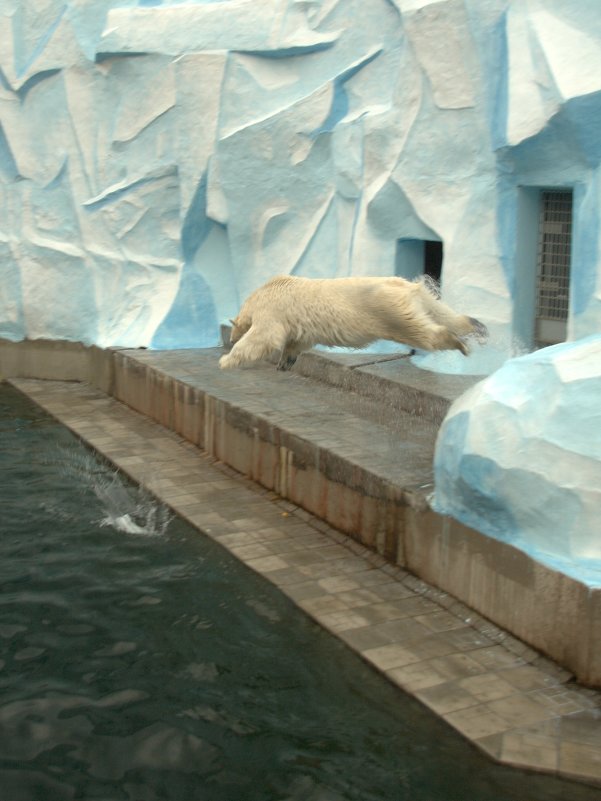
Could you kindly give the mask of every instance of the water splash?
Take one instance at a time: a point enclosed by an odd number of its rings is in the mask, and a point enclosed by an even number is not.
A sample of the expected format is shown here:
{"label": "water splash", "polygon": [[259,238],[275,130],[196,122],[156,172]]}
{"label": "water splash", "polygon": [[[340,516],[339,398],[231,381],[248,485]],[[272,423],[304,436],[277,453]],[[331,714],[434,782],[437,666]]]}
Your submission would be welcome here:
{"label": "water splash", "polygon": [[110,526],[125,533],[148,536],[161,536],[165,531],[171,519],[171,515],[168,509],[141,487],[127,487],[118,471],[115,471],[110,480],[99,481],[93,485],[94,492],[104,508],[106,514],[100,521],[100,526]]}
{"label": "water splash", "polygon": [[488,376],[500,368],[508,359],[527,354],[529,350],[517,338],[508,343],[503,337],[492,337],[485,343],[479,343],[473,336],[467,339],[471,351],[467,357],[455,350],[437,351],[433,352],[419,351],[411,357],[411,363],[415,366],[425,370],[438,373],[459,375]]}
{"label": "water splash", "polygon": [[172,517],[170,510],[141,486],[129,485],[121,472],[100,461],[97,454],[82,453],[68,448],[59,448],[50,461],[58,463],[63,476],[84,491],[92,491],[101,504],[103,515],[97,522],[102,527],[109,526],[119,531],[129,534],[147,536],[160,536],[164,534]]}

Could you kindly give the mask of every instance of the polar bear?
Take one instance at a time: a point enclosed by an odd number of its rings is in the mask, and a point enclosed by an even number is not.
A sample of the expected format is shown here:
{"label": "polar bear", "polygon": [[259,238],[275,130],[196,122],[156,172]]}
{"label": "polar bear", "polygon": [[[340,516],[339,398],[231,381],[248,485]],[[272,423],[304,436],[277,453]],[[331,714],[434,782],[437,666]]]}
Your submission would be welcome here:
{"label": "polar bear", "polygon": [[250,295],[234,321],[230,339],[233,346],[230,352],[221,357],[219,364],[223,370],[269,357],[275,351],[281,352],[278,370],[289,370],[300,353],[317,345],[362,348],[379,339],[392,341],[427,350],[459,349],[466,356],[469,350],[461,338],[471,334],[483,339],[487,334],[486,327],[476,319],[456,313],[437,298],[433,287],[425,279],[409,281],[399,277],[359,277],[316,279],[283,275],[274,277]]}

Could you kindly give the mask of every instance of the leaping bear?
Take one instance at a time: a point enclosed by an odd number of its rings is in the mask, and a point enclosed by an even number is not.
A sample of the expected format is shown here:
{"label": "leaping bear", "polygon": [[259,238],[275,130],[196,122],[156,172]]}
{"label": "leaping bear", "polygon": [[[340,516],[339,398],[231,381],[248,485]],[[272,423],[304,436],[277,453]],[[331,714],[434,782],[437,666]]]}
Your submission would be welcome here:
{"label": "leaping bear", "polygon": [[379,339],[392,341],[425,350],[457,349],[467,356],[468,348],[461,338],[472,334],[483,340],[487,335],[487,327],[474,318],[458,314],[439,300],[427,280],[409,281],[399,277],[356,277],[325,279],[313,279],[291,276],[276,276],[252,293],[244,303],[236,319],[231,321],[233,326],[230,339],[234,346],[219,362],[221,368],[232,368],[268,357],[275,351],[281,351],[278,370],[290,370],[300,353],[317,345],[363,348]]}

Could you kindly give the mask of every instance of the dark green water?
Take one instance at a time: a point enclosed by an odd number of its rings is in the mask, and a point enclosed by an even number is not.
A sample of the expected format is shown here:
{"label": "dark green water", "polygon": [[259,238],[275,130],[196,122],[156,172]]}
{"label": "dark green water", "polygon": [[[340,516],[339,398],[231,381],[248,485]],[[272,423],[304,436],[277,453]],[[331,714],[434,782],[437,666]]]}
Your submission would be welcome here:
{"label": "dark green water", "polygon": [[524,774],[491,763],[413,700],[396,691],[338,642],[324,633],[273,588],[180,520],[172,519],[161,534],[130,534],[99,522],[129,511],[145,527],[163,528],[162,511],[111,472],[62,427],[4,383],[0,389],[0,801],[122,801],[342,801],[599,801],[601,791],[541,776]]}

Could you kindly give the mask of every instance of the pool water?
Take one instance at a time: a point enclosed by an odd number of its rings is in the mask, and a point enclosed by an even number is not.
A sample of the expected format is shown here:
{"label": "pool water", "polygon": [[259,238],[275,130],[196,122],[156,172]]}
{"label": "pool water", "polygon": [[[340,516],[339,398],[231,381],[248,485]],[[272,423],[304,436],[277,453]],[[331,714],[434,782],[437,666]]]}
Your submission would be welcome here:
{"label": "pool water", "polygon": [[156,801],[404,801],[598,801],[601,791],[543,776],[526,774],[493,764],[410,697],[404,695],[303,614],[279,592],[207,538],[159,506],[96,457],[68,431],[8,385],[1,384],[0,401],[0,796],[8,801]]}

